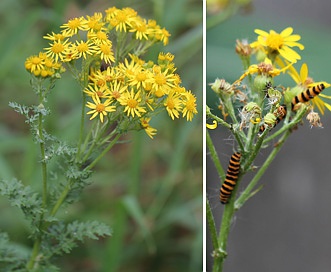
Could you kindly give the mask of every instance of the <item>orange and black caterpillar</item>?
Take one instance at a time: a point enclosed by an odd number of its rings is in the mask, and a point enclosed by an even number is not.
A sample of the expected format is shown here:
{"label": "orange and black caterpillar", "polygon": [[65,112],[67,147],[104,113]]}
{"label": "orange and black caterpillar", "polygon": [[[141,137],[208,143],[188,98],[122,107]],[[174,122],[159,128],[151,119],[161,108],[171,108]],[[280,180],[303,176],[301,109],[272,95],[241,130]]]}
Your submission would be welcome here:
{"label": "orange and black caterpillar", "polygon": [[307,89],[298,95],[293,98],[291,102],[292,104],[292,110],[296,110],[294,108],[296,104],[300,103],[299,102],[303,103],[307,102],[311,99],[318,95],[325,89],[325,86],[322,82],[321,84],[311,87]]}
{"label": "orange and black caterpillar", "polygon": [[[275,111],[273,114],[275,115],[276,119],[276,121],[274,125],[275,126],[282,120],[284,119],[287,113],[287,109],[285,105],[280,105]],[[265,126],[263,125],[261,126],[260,127],[260,132],[263,132],[265,130]]]}
{"label": "orange and black caterpillar", "polygon": [[221,188],[220,189],[220,202],[223,204],[227,204],[231,195],[232,192],[236,184],[238,177],[240,169],[240,165],[241,153],[237,152],[235,152],[231,157],[229,163],[226,176]]}

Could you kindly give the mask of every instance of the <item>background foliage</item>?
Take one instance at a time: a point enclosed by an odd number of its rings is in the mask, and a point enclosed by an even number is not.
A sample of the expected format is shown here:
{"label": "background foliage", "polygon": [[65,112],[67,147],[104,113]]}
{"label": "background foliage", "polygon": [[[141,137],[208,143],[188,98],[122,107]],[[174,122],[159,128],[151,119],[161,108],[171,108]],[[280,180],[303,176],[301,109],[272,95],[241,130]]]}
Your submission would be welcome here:
{"label": "background foliage", "polygon": [[[185,87],[192,90],[197,96],[199,113],[192,123],[181,121],[172,122],[167,116],[161,116],[157,122],[158,135],[152,141],[143,132],[128,135],[129,141],[115,147],[111,153],[97,165],[92,184],[83,194],[81,200],[63,212],[62,217],[72,222],[76,219],[101,221],[111,226],[113,230],[113,237],[98,241],[91,240],[81,245],[65,258],[58,259],[58,265],[65,271],[179,271],[201,271],[202,263],[202,144],[201,116],[202,84],[202,2],[197,0],[145,1],[46,1],[3,0],[0,4],[0,19],[2,26],[0,33],[0,90],[0,178],[10,179],[14,177],[36,188],[40,186],[38,181],[41,174],[37,162],[39,155],[31,138],[23,117],[13,111],[7,104],[11,101],[16,101],[21,104],[30,104],[35,103],[29,83],[29,75],[24,68],[25,57],[36,53],[47,44],[41,37],[49,32],[58,30],[58,26],[70,18],[103,10],[114,5],[119,7],[131,6],[143,17],[155,19],[172,34],[167,48],[157,48],[147,58],[156,58],[158,51],[163,50],[175,54],[175,62]],[[58,82],[49,99],[52,114],[47,123],[48,129],[60,138],[74,141],[78,125],[72,121],[80,114],[80,99],[79,88],[71,78]],[[1,216],[0,229],[8,233],[12,241],[31,246],[28,237],[29,230],[22,214],[4,199],[0,199]]]}

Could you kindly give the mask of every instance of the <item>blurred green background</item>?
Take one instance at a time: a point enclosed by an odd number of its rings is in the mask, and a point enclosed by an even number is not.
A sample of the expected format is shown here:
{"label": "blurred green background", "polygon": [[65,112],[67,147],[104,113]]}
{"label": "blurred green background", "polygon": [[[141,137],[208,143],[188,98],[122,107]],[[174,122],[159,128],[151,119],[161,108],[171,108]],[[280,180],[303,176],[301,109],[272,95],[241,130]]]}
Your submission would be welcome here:
{"label": "blurred green background", "polygon": [[[310,128],[307,121],[293,133],[259,182],[264,185],[262,190],[256,195],[238,212],[232,225],[228,245],[228,256],[225,262],[224,271],[330,271],[331,263],[331,240],[330,236],[331,222],[331,180],[330,176],[331,147],[330,143],[331,127],[331,113],[327,111],[321,118],[324,129]],[[314,1],[302,0],[287,1],[283,0],[273,1],[253,0],[249,9],[241,10],[222,24],[207,31],[207,83],[213,82],[216,77],[223,78],[232,83],[243,73],[241,63],[234,50],[236,39],[247,39],[251,42],[256,39],[255,28],[267,31],[272,29],[278,32],[289,26],[294,27],[294,34],[302,35],[300,42],[305,45],[305,50],[300,52],[302,60],[298,62],[297,70],[304,61],[308,64],[310,76],[316,81],[331,81],[331,61],[330,46],[331,42],[330,19],[331,2],[319,0]],[[222,216],[223,208],[219,202],[219,190],[221,183],[211,160],[207,155],[207,196],[211,201],[214,216],[218,227]],[[233,150],[237,148],[234,138],[221,127],[211,133],[222,164],[226,167]],[[212,264],[210,239],[207,232],[207,267],[210,272]],[[294,86],[294,81],[288,76],[276,79],[275,84]],[[215,96],[207,85],[207,105],[216,108]],[[255,163],[258,167],[266,158],[270,150],[262,150]],[[240,183],[246,185],[250,177],[248,176]],[[331,96],[331,89],[325,89],[324,93]],[[221,114],[215,109],[214,113]]]}
{"label": "blurred green background", "polygon": [[[77,248],[69,255],[56,260],[56,264],[64,271],[202,271],[202,54],[202,1],[194,0],[89,1],[47,0],[42,1],[26,0],[1,0],[0,5],[0,19],[1,23],[0,38],[0,113],[0,178],[10,179],[16,177],[35,188],[39,187],[40,176],[38,147],[33,143],[23,117],[13,111],[7,104],[11,101],[29,105],[37,102],[29,84],[29,75],[24,68],[24,61],[29,56],[37,53],[48,44],[41,37],[47,33],[59,31],[59,26],[73,17],[101,12],[112,6],[122,7],[129,6],[137,10],[142,17],[156,19],[159,25],[166,28],[172,35],[169,44],[166,48],[158,47],[145,58],[155,58],[159,51],[169,51],[175,55],[175,62],[182,79],[183,86],[193,91],[197,97],[199,114],[189,123],[183,120],[173,121],[165,114],[150,124],[158,129],[158,135],[152,141],[144,132],[128,134],[129,142],[117,146],[97,165],[95,173],[92,177],[93,184],[85,190],[80,201],[66,209],[61,216],[65,221],[82,220],[98,220],[110,225],[113,230],[113,236],[99,241],[88,241]],[[78,129],[77,122],[80,110],[80,95],[78,85],[67,75],[58,83],[49,98],[49,105],[52,111],[47,123],[48,130],[64,140],[75,141]],[[0,223],[0,230],[8,232],[12,241],[23,244],[23,249],[32,245],[28,237],[29,231],[21,213],[14,208],[10,207],[5,199],[0,199],[1,218]]]}

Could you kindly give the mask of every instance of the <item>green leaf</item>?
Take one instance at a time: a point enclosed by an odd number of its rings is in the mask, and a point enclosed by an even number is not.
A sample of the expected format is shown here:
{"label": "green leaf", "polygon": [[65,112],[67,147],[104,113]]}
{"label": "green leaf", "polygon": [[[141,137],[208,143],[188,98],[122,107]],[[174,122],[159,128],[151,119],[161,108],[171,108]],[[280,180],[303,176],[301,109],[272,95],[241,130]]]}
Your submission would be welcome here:
{"label": "green leaf", "polygon": [[21,181],[15,179],[10,180],[12,181],[2,180],[0,182],[0,195],[4,196],[8,198],[12,206],[20,208],[23,212],[28,220],[34,225],[39,222],[39,218],[43,211],[42,204],[42,200],[39,194],[33,192],[29,186],[24,186]]}
{"label": "green leaf", "polygon": [[49,257],[56,255],[61,255],[64,253],[68,253],[82,241],[87,238],[96,240],[100,237],[109,236],[111,235],[111,229],[105,224],[95,221],[84,222],[74,221],[74,222],[67,224],[60,222],[50,227],[48,233],[45,233],[45,242],[44,248],[47,249],[45,255]]}

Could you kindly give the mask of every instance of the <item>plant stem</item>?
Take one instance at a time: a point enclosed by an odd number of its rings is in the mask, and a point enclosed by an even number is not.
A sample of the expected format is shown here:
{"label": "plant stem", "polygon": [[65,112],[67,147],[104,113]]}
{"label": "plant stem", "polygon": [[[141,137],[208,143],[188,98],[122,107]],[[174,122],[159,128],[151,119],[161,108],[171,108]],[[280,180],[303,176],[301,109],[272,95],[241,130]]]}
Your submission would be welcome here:
{"label": "plant stem", "polygon": [[[40,216],[39,223],[38,229],[39,227],[40,232],[35,241],[33,247],[32,253],[26,267],[28,270],[32,269],[35,263],[35,261],[39,252],[41,243],[42,241],[41,234],[41,230],[43,226],[44,213],[47,209],[47,196],[48,192],[47,187],[47,166],[45,152],[45,140],[43,132],[43,115],[40,111],[38,119],[38,132],[40,140],[40,145],[39,143],[40,149],[41,158],[42,178],[42,204],[43,212]],[[44,94],[40,93],[39,99],[40,104],[39,105],[40,108],[44,108],[43,104],[42,103],[44,99]]]}
{"label": "plant stem", "polygon": [[[67,196],[70,191],[73,184],[73,180],[70,179],[61,194],[59,198],[55,204],[51,212],[51,216],[54,216],[57,212],[60,207],[65,200]],[[100,154],[93,162],[86,167],[83,171],[87,171],[91,170],[100,159],[115,145],[121,135],[122,134],[118,134]]]}
{"label": "plant stem", "polygon": [[72,185],[72,181],[73,180],[69,179],[67,184],[53,208],[50,214],[51,216],[55,216],[55,215],[62,204],[70,191]]}
{"label": "plant stem", "polygon": [[266,160],[256,174],[244,191],[237,200],[235,205],[235,209],[237,210],[241,208],[246,201],[250,198],[252,190],[256,187],[257,183],[276,156],[277,154],[280,150],[285,141],[291,133],[292,132],[288,131],[283,134],[283,135]]}
{"label": "plant stem", "polygon": [[[234,197],[231,197],[229,202],[224,206],[224,208],[220,229],[219,237],[218,239],[219,243],[218,254],[219,252],[218,258],[214,258],[214,262],[213,271],[216,272],[222,272],[223,270],[223,264],[225,259],[227,255],[226,251],[227,247],[228,236],[229,236],[231,222],[235,211],[234,206]],[[238,187],[237,185],[232,193],[235,195],[235,191]]]}
{"label": "plant stem", "polygon": [[39,252],[41,243],[41,239],[39,236],[35,241],[33,247],[32,253],[28,263],[27,262],[26,268],[28,271],[32,270]]}
{"label": "plant stem", "polygon": [[42,113],[39,113],[38,127],[38,131],[40,139],[40,146],[41,158],[42,178],[43,189],[42,194],[42,206],[45,210],[47,206],[47,166],[45,154],[45,141],[43,133],[43,117]]}
{"label": "plant stem", "polygon": [[92,163],[87,166],[84,170],[87,171],[91,170],[100,159],[114,146],[117,142],[121,135],[122,134],[117,134],[114,138],[109,144],[99,155]]}

